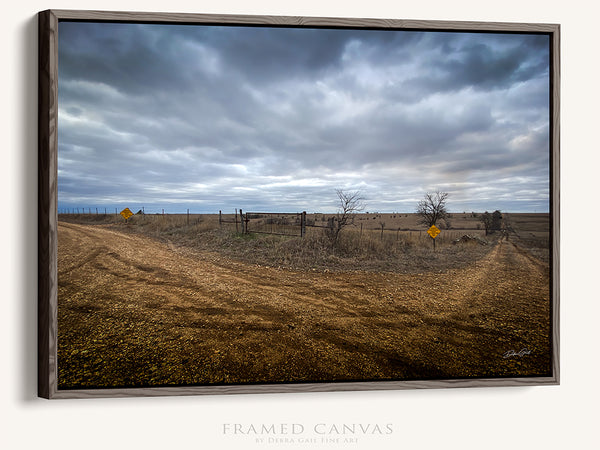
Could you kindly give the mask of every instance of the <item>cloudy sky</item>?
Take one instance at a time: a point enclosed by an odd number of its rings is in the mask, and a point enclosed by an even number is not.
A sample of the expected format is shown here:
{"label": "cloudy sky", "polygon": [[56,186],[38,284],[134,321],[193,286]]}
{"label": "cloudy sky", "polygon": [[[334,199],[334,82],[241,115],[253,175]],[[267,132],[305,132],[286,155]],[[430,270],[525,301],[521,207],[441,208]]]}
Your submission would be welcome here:
{"label": "cloudy sky", "polygon": [[549,38],[545,35],[206,26],[61,22],[59,26],[59,157],[58,166],[59,208],[144,208],[146,212],[216,212],[220,210],[332,212],[337,209],[336,189],[361,190],[368,211],[413,212],[424,193],[439,190],[449,192],[448,207],[451,211],[543,212],[549,210]]}

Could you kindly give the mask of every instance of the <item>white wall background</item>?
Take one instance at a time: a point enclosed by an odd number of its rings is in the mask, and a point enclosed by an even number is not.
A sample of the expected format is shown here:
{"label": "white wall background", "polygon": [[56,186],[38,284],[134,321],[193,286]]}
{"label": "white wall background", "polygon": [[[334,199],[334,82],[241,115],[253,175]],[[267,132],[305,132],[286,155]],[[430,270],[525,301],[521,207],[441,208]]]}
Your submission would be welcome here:
{"label": "white wall background", "polygon": [[[200,0],[102,0],[55,1],[23,0],[5,4],[2,32],[3,60],[2,130],[3,206],[0,311],[2,348],[0,445],[4,448],[117,449],[326,448],[453,449],[598,448],[599,399],[598,326],[600,296],[597,287],[599,215],[596,201],[598,186],[599,73],[597,11],[588,0],[554,1],[506,0],[499,2],[429,0],[420,2],[398,2],[379,0],[364,2],[302,0],[285,2],[269,0],[208,2]],[[560,23],[562,27],[561,186],[561,328],[562,384],[558,387],[475,389],[282,395],[45,401],[36,397],[37,194],[36,118],[37,106],[37,12],[48,8],[290,15]],[[375,439],[361,438],[357,444],[321,445],[255,445],[252,438],[223,436],[223,423],[274,423],[392,423],[393,434]]]}

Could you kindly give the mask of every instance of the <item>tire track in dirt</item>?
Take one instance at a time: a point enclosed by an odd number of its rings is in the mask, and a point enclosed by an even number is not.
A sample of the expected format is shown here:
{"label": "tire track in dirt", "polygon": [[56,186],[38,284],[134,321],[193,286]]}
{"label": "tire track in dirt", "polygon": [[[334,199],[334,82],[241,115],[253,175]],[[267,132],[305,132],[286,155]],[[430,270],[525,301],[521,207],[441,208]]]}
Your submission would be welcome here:
{"label": "tire track in dirt", "polygon": [[[438,273],[417,274],[349,272],[331,273],[277,269],[233,261],[213,253],[195,253],[139,235],[125,234],[99,226],[59,223],[59,385],[65,388],[84,387],[298,381],[315,381],[520,375],[543,374],[549,369],[549,272],[543,264],[535,264],[508,242],[499,243],[486,257],[467,268]],[[528,346],[534,351],[526,358],[502,359],[503,352]]]}

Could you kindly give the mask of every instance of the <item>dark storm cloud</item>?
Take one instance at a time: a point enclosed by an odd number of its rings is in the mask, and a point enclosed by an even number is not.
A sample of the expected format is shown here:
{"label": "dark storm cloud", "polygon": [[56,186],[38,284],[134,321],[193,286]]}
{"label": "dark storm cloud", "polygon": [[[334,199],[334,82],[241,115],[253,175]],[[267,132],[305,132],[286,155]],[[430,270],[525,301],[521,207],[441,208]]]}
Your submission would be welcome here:
{"label": "dark storm cloud", "polygon": [[165,92],[182,90],[202,72],[195,70],[194,64],[187,64],[184,70],[179,70],[183,58],[187,56],[182,39],[170,32],[168,27],[157,25],[153,26],[132,24],[90,23],[73,23],[65,22],[60,25],[60,43],[59,66],[60,74],[66,79],[83,80],[103,83],[131,96],[142,95],[146,96],[153,90]]}
{"label": "dark storm cloud", "polygon": [[544,209],[548,204],[548,40],[547,36],[383,31],[75,23],[61,22],[59,30],[59,200],[62,205],[119,203],[189,205],[210,211],[241,206],[264,209],[335,210],[335,188],[363,189],[373,209],[414,209],[414,203],[427,189],[442,188],[450,191],[456,208],[497,209],[492,200],[506,197],[508,206]]}
{"label": "dark storm cloud", "polygon": [[[538,41],[534,39],[526,43],[522,42],[522,37],[507,35],[500,40],[495,36],[489,39],[481,39],[476,42],[469,42],[457,47],[450,58],[440,61],[439,65],[443,75],[438,79],[421,78],[421,82],[429,87],[438,85],[442,89],[460,89],[470,87],[480,90],[502,89],[519,82],[523,82],[546,73],[548,69],[548,49],[540,49]],[[512,45],[506,46],[511,40],[516,42]]]}

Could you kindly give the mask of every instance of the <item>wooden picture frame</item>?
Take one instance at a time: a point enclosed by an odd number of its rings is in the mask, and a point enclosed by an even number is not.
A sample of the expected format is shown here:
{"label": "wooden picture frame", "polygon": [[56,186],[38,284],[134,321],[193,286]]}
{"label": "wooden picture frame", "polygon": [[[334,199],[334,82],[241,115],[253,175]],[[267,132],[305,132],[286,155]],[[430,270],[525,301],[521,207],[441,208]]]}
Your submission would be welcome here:
{"label": "wooden picture frame", "polygon": [[[79,11],[72,10],[48,10],[39,13],[39,84],[38,147],[39,151],[38,184],[39,201],[38,210],[38,395],[48,399],[110,397],[243,394],[386,390],[461,387],[541,386],[559,384],[559,185],[560,26],[555,24],[464,22],[439,21],[259,16],[133,12]],[[190,385],[61,389],[58,380],[58,284],[58,48],[58,28],[61,21],[116,23],[181,24],[264,27],[375,30],[410,30],[414,31],[516,34],[532,34],[549,36],[549,119],[549,216],[550,220],[549,247],[549,286],[551,373],[543,376],[471,377],[443,379],[363,380],[275,383],[253,383]]]}

